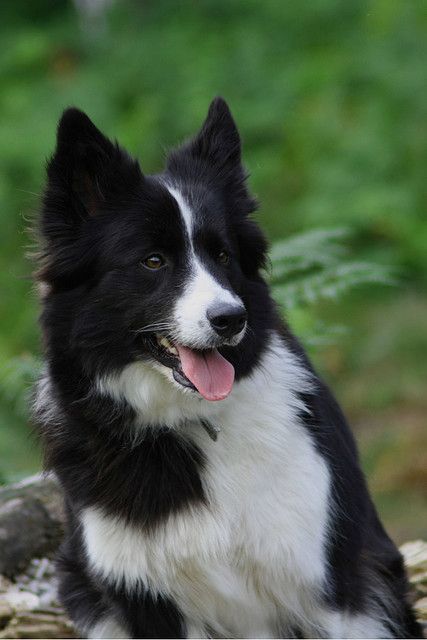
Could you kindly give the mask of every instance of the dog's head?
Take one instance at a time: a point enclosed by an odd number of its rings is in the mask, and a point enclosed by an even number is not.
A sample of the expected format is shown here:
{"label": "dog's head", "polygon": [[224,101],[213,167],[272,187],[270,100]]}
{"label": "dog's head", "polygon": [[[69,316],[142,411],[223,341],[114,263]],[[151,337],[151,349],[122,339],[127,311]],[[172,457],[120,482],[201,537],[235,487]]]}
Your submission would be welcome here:
{"label": "dog's head", "polygon": [[266,331],[271,307],[267,289],[259,273],[265,259],[266,244],[263,235],[250,217],[256,203],[248,193],[241,161],[241,145],[238,131],[226,103],[218,97],[213,101],[201,130],[195,137],[169,155],[164,173],[152,176],[143,174],[137,162],[100,132],[85,114],[75,109],[66,110],[59,124],[56,151],[48,166],[48,181],[41,220],[42,264],[38,278],[47,284],[43,319],[49,352],[53,358],[59,348],[63,358],[78,358],[87,376],[116,371],[138,359],[167,375],[173,384],[198,392],[208,400],[222,399],[230,393],[234,377],[247,374],[256,360]]}

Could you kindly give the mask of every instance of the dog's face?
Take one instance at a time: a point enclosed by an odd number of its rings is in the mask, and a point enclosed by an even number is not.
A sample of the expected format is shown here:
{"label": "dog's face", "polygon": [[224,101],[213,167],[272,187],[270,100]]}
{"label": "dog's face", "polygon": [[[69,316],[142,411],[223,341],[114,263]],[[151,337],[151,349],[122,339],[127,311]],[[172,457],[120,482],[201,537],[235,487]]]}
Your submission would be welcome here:
{"label": "dog's face", "polygon": [[66,111],[59,124],[57,150],[48,167],[48,181],[41,224],[44,256],[39,278],[48,284],[44,316],[47,341],[51,351],[57,346],[74,358],[79,358],[87,375],[117,371],[130,362],[140,360],[159,370],[183,390],[198,392],[208,400],[219,400],[230,394],[234,377],[246,374],[256,358],[270,306],[268,293],[259,272],[265,257],[265,239],[249,215],[254,210],[254,201],[247,192],[240,156],[240,137],[225,101],[217,98],[212,104],[202,129],[195,138],[170,154],[164,173],[156,176],[144,176],[136,161],[102,135],[84,114],[74,109]]}

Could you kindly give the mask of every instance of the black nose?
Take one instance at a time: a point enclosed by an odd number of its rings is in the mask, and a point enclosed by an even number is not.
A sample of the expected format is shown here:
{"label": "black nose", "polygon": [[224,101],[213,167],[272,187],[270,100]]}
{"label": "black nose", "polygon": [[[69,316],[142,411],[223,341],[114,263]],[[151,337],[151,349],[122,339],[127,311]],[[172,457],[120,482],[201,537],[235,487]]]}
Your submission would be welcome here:
{"label": "black nose", "polygon": [[247,318],[247,314],[245,309],[242,305],[220,304],[216,304],[207,310],[207,316],[210,323],[213,328],[220,336],[230,338],[239,333],[244,328]]}

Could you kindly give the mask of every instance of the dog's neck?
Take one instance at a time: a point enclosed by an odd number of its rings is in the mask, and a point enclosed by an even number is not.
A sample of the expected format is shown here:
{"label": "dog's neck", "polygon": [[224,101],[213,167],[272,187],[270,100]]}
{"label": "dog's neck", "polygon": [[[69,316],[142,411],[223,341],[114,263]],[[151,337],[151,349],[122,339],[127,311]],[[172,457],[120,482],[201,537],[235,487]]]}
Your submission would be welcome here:
{"label": "dog's neck", "polygon": [[[167,379],[169,371],[162,371],[145,362],[135,362],[127,366],[119,373],[105,376],[97,379],[96,384],[97,392],[119,402],[124,401],[130,405],[135,413],[135,424],[137,428],[161,426],[179,430],[188,422],[196,422],[205,421],[207,425],[212,424],[220,424],[218,417],[228,400],[220,402],[208,402],[192,390],[183,390],[172,379]],[[211,436],[216,429],[204,426]]]}
{"label": "dog's neck", "polygon": [[135,412],[135,429],[163,427],[174,429],[178,432],[185,433],[188,429],[188,425],[196,424],[207,432],[210,438],[216,439],[222,427],[225,428],[230,412],[234,413],[239,405],[247,411],[248,405],[256,407],[261,403],[269,401],[271,388],[279,384],[288,389],[292,397],[296,394],[309,391],[312,383],[310,376],[295,356],[285,346],[278,335],[272,335],[270,342],[261,360],[251,375],[235,382],[233,390],[229,397],[219,402],[209,402],[193,391],[180,388],[173,380],[172,375],[167,380],[169,372],[158,369],[147,363],[137,362],[130,364],[117,374],[103,377],[97,380],[97,392],[122,403],[126,402]]}

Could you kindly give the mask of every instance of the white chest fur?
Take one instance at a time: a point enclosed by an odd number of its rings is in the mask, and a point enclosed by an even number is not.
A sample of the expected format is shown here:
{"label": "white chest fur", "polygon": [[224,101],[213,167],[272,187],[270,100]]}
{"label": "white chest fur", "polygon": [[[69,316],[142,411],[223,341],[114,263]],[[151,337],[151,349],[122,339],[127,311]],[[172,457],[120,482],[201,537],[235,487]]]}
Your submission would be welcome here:
{"label": "white chest fur", "polygon": [[330,479],[328,469],[297,416],[302,407],[295,393],[309,388],[309,380],[295,357],[286,350],[277,337],[273,338],[263,361],[251,377],[236,384],[230,397],[214,406],[204,401],[209,417],[222,427],[217,442],[212,442],[199,425],[186,426],[191,436],[204,452],[207,464],[203,480],[210,505],[172,517],[152,534],[148,535],[116,518],[109,517],[97,509],[87,509],[82,515],[84,536],[89,558],[94,568],[110,580],[123,581],[130,590],[142,583],[152,591],[172,597],[185,616],[191,633],[201,637],[206,626],[217,636],[274,637],[288,624],[314,622],[317,593],[324,579],[325,563],[324,545],[326,537]]}

